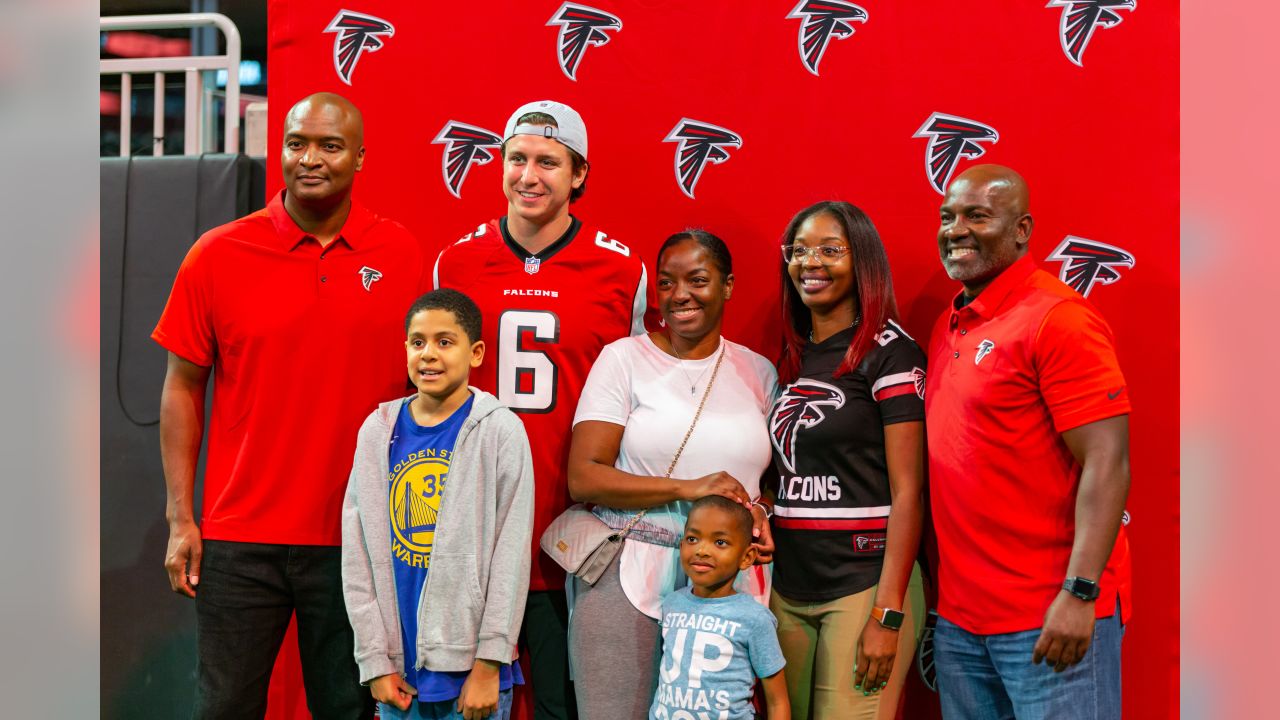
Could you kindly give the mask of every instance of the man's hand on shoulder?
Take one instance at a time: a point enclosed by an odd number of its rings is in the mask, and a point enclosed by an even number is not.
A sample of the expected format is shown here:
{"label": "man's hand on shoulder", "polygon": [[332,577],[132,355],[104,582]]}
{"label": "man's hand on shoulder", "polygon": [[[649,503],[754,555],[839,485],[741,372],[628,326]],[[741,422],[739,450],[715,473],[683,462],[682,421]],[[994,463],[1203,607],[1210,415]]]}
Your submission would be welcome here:
{"label": "man's hand on shoulder", "polygon": [[1038,664],[1043,660],[1057,672],[1061,672],[1083,659],[1090,645],[1095,622],[1095,602],[1083,600],[1063,590],[1057,596],[1046,612],[1042,632],[1033,649],[1033,663]]}
{"label": "man's hand on shoulder", "polygon": [[198,525],[192,520],[170,522],[170,534],[166,552],[165,565],[172,591],[194,598],[198,583],[203,550],[202,537]]}

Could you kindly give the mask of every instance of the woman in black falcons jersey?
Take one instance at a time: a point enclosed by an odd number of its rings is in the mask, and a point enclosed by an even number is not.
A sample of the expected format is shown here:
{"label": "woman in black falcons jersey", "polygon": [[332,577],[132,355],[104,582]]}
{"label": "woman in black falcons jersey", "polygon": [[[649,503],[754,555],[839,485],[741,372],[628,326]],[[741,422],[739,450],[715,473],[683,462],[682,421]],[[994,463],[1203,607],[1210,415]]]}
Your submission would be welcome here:
{"label": "woman in black falcons jersey", "polygon": [[847,202],[823,202],[802,210],[788,223],[782,248],[784,339],[778,379],[787,386],[770,414],[776,501],[772,526],[776,552],[771,608],[776,616],[794,718],[893,718],[917,642],[924,608],[917,558],[923,515],[925,354],[895,321],[898,315],[886,253],[874,225],[862,211]]}

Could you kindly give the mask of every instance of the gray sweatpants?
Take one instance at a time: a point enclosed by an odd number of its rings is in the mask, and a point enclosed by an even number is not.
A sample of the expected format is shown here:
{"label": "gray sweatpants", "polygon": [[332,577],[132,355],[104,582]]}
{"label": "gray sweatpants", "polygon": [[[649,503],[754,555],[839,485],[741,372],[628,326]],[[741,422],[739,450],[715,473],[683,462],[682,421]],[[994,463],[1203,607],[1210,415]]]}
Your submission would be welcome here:
{"label": "gray sweatpants", "polygon": [[593,587],[571,575],[576,596],[569,624],[569,655],[580,720],[646,720],[656,687],[661,648],[661,630],[658,622],[638,611],[626,597],[619,580],[620,553]]}

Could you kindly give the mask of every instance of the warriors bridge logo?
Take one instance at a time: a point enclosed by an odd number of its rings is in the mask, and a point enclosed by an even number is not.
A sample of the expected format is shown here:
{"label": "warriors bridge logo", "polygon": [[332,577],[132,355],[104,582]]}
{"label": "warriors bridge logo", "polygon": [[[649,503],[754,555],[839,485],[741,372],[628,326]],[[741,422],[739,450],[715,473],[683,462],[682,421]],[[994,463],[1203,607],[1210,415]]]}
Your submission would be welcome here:
{"label": "warriors bridge logo", "polygon": [[797,435],[800,429],[816,426],[826,418],[822,406],[840,409],[845,403],[845,397],[841,390],[831,385],[808,379],[802,379],[789,386],[775,404],[770,420],[770,432],[773,445],[778,452],[788,472],[795,473],[795,447]]}
{"label": "warriors bridge logo", "polygon": [[798,35],[798,48],[801,59],[807,70],[817,77],[819,64],[832,38],[845,39],[853,35],[855,31],[850,23],[855,22],[865,23],[868,16],[866,11],[859,6],[839,0],[801,0],[787,16],[788,19],[802,19]]}
{"label": "warriors bridge logo", "polygon": [[1130,253],[1118,247],[1074,236],[1069,234],[1056,249],[1048,256],[1047,261],[1061,261],[1060,279],[1083,296],[1087,297],[1096,284],[1111,284],[1121,279],[1119,267],[1133,268],[1136,260]]}
{"label": "warriors bridge logo", "polygon": [[1133,11],[1136,7],[1136,0],[1050,0],[1046,7],[1050,8],[1057,7],[1062,8],[1060,22],[1059,35],[1062,48],[1067,57],[1077,66],[1083,66],[1083,54],[1098,27],[1109,28],[1117,25],[1123,20],[1118,11]]}
{"label": "warriors bridge logo", "polygon": [[350,85],[353,72],[362,54],[367,51],[374,52],[382,48],[384,44],[381,38],[394,36],[394,28],[388,21],[372,16],[345,10],[341,10],[331,21],[324,32],[336,34],[333,54],[335,70],[340,78],[345,84]]}
{"label": "warriors bridge logo", "polygon": [[492,150],[501,147],[502,138],[489,130],[450,119],[431,143],[445,145],[442,157],[442,173],[446,187],[455,198],[460,198],[460,189],[472,165],[482,165],[491,162],[494,156]]}
{"label": "warriors bridge logo", "polygon": [[961,117],[934,112],[912,137],[929,139],[925,154],[926,173],[933,188],[940,194],[945,194],[945,189],[961,158],[975,159],[985,154],[987,149],[978,144],[986,142],[995,143],[999,138],[998,132],[991,126]]}
{"label": "warriors bridge logo", "polygon": [[450,460],[448,451],[425,450],[411,455],[396,463],[391,469],[391,479],[388,503],[392,532],[392,553],[399,560],[413,567],[427,567],[434,542],[434,534],[442,496],[448,479]]}
{"label": "warriors bridge logo", "polygon": [[725,128],[700,121],[682,118],[665,138],[663,142],[678,142],[675,158],[675,173],[678,185],[684,194],[690,198],[694,198],[694,190],[707,164],[720,164],[729,159],[728,146],[742,146],[742,140],[737,134]]}
{"label": "warriors bridge logo", "polygon": [[615,15],[593,8],[566,1],[546,24],[550,26],[559,26],[557,45],[557,56],[561,69],[570,80],[576,81],[576,72],[588,46],[604,46],[612,38],[605,32],[622,30],[622,20]]}

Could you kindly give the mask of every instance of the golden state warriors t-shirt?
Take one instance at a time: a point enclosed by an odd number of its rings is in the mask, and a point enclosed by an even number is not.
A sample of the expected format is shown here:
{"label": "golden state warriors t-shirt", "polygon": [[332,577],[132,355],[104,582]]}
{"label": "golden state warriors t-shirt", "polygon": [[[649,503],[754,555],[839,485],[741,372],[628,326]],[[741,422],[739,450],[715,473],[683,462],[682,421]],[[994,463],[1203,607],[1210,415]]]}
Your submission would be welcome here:
{"label": "golden state warriors t-shirt", "polygon": [[[437,672],[417,668],[416,646],[418,607],[428,573],[442,496],[448,484],[452,454],[461,426],[471,412],[474,395],[446,420],[432,427],[419,426],[411,415],[408,402],[404,403],[398,416],[389,449],[390,487],[388,509],[391,528],[391,545],[395,583],[405,657],[406,680],[418,690],[417,699],[423,702],[437,702],[458,697],[468,672]],[[508,690],[513,682],[512,665],[503,665],[500,670],[500,690]]]}

